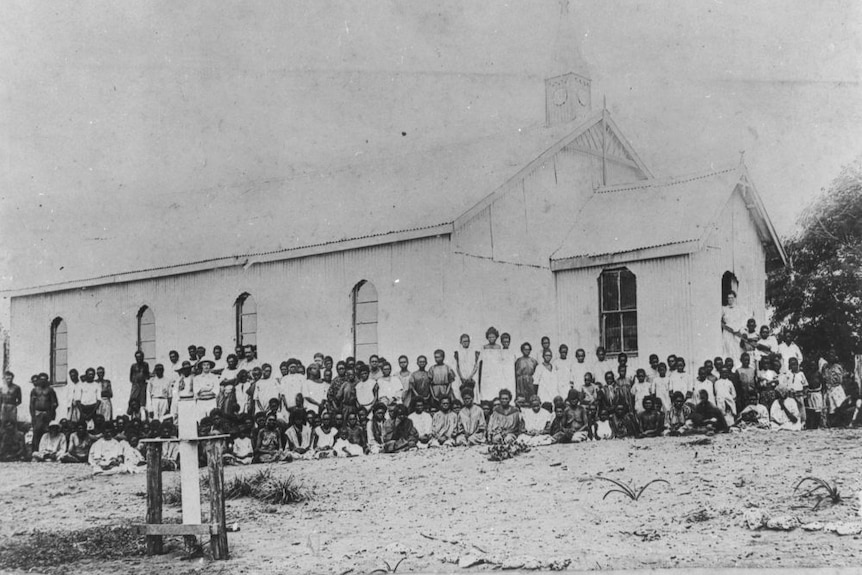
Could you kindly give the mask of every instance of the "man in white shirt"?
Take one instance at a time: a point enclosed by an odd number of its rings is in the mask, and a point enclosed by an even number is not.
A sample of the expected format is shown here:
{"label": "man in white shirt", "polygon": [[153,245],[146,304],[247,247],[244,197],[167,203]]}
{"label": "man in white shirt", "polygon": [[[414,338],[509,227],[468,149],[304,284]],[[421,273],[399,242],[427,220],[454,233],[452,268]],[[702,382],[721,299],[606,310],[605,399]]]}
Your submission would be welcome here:
{"label": "man in white shirt", "polygon": [[127,472],[124,464],[123,451],[123,445],[115,439],[113,426],[109,425],[103,429],[101,438],[94,443],[90,449],[88,460],[94,475],[110,475]]}
{"label": "man in white shirt", "polygon": [[[580,348],[575,351],[575,360],[569,364],[570,372],[570,380],[572,383],[575,390],[582,391],[584,383],[584,375],[588,372],[590,372],[590,365],[585,361],[586,357],[586,353],[584,349]],[[593,379],[595,379],[595,373],[593,373]]]}
{"label": "man in white shirt", "polygon": [[101,383],[97,382],[95,369],[88,368],[81,380],[79,390],[78,401],[79,421],[89,422],[92,421],[98,410],[100,404],[102,387]]}
{"label": "man in white shirt", "polygon": [[154,373],[149,380],[148,387],[150,397],[148,405],[151,418],[161,421],[168,414],[169,408],[169,402],[173,394],[173,390],[171,387],[172,379],[165,376],[165,372],[163,364],[159,363],[154,368]]}

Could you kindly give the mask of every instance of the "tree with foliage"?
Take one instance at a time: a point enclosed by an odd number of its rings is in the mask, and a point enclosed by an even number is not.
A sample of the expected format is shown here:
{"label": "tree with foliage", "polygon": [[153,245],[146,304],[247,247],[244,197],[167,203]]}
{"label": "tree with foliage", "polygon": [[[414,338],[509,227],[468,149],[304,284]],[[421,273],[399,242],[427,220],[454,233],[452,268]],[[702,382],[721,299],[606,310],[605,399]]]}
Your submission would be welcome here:
{"label": "tree with foliage", "polygon": [[832,184],[807,207],[798,220],[799,231],[784,242],[790,265],[770,272],[767,283],[767,300],[773,308],[773,324],[786,334],[793,336],[807,358],[815,362],[821,357],[831,361],[838,361],[848,368],[853,365],[853,354],[862,352],[862,155],[842,170]]}

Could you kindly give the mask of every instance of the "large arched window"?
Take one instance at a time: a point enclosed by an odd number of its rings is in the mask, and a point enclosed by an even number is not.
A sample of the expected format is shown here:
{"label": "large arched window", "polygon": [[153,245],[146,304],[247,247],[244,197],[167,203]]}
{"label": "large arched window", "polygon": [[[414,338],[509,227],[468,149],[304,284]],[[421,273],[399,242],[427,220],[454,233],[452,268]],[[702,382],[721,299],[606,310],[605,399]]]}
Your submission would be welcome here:
{"label": "large arched window", "polygon": [[155,320],[154,313],[151,308],[147,306],[142,306],[137,315],[137,350],[143,352],[145,361],[152,367],[155,363],[156,356],[155,327]]}
{"label": "large arched window", "polygon": [[257,344],[257,311],[256,304],[252,296],[248,293],[244,293],[238,297],[235,304],[236,316],[236,345],[250,345],[256,348]]}
{"label": "large arched window", "polygon": [[50,357],[50,379],[52,384],[57,385],[65,385],[67,382],[67,375],[68,361],[67,357],[68,341],[67,326],[65,321],[60,317],[56,317],[51,324]]}
{"label": "large arched window", "polygon": [[378,351],[377,329],[378,325],[378,294],[374,285],[370,282],[363,280],[355,286],[352,293],[353,305],[353,320],[354,356],[357,360],[361,359],[365,361],[372,355],[376,355]]}
{"label": "large arched window", "polygon": [[599,278],[601,343],[608,353],[627,353],[638,352],[636,276],[626,268],[603,271]]}

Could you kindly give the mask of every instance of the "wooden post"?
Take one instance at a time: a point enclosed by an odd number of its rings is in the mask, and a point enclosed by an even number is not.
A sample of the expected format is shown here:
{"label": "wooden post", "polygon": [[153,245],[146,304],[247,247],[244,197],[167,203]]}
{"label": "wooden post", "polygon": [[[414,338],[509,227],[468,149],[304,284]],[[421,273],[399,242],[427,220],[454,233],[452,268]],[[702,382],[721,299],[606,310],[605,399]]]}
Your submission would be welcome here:
{"label": "wooden post", "polygon": [[228,549],[224,495],[223,453],[224,449],[224,439],[219,438],[207,442],[208,464],[210,492],[210,512],[209,523],[217,526],[217,532],[211,534],[210,543],[213,559],[228,559],[229,554]]}
{"label": "wooden post", "polygon": [[[151,524],[162,524],[162,477],[161,473],[162,443],[149,443],[147,450],[147,510],[146,523]],[[163,537],[159,535],[148,535],[146,539],[147,555],[163,554]]]}

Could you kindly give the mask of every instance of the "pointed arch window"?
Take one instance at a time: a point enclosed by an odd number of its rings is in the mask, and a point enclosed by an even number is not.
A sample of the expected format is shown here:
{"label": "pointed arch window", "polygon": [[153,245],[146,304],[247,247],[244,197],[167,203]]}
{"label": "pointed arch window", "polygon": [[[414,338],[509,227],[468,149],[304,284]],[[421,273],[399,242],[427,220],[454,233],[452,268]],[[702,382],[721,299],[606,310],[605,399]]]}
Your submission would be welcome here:
{"label": "pointed arch window", "polygon": [[53,385],[65,385],[67,382],[68,360],[67,356],[68,344],[68,339],[67,324],[63,318],[57,317],[51,322],[50,359],[50,380]]}
{"label": "pointed arch window", "polygon": [[244,346],[249,345],[257,347],[257,309],[255,299],[248,293],[244,293],[237,298],[235,306],[236,312],[236,344]]}
{"label": "pointed arch window", "polygon": [[144,360],[151,366],[155,365],[156,353],[155,317],[152,308],[143,305],[140,309],[137,315],[137,350],[144,353]]}
{"label": "pointed arch window", "polygon": [[626,268],[603,271],[599,277],[601,345],[605,348],[607,353],[635,353],[638,349],[637,302],[636,275]]}
{"label": "pointed arch window", "polygon": [[355,285],[352,293],[353,305],[353,320],[354,358],[366,361],[369,356],[378,354],[378,293],[375,287],[371,282],[364,280]]}
{"label": "pointed arch window", "polygon": [[721,305],[726,307],[728,295],[732,292],[736,293],[738,290],[738,280],[734,273],[726,270],[722,276],[722,296]]}

